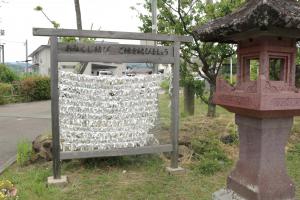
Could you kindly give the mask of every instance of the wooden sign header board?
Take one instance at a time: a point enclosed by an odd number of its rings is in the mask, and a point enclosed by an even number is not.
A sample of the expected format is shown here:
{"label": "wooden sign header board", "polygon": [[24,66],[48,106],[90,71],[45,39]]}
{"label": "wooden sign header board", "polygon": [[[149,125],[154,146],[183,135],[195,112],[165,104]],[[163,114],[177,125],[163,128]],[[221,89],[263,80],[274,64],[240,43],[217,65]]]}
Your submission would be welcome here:
{"label": "wooden sign header board", "polygon": [[193,38],[190,36],[183,36],[171,34],[161,34],[145,33],[127,32],[107,31],[85,30],[63,29],[38,28],[33,28],[33,35],[36,36],[47,36],[68,37],[85,37],[96,38],[117,39],[136,40],[157,41],[182,42],[192,42]]}
{"label": "wooden sign header board", "polygon": [[136,63],[144,62],[148,63],[165,64],[174,63],[174,47],[172,46],[163,47],[159,46],[132,45],[118,44],[108,44],[104,43],[100,44],[71,43],[58,43],[58,61],[65,62],[100,62],[123,63],[131,63],[138,62]]}

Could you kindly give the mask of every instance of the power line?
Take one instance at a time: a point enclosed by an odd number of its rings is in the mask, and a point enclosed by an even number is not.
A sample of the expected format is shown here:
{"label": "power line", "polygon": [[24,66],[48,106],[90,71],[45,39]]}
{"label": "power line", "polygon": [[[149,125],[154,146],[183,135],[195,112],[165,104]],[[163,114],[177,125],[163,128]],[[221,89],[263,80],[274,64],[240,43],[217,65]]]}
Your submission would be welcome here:
{"label": "power line", "polygon": [[24,45],[26,43],[18,41],[14,41],[2,40],[1,38],[1,42],[10,43],[19,43]]}

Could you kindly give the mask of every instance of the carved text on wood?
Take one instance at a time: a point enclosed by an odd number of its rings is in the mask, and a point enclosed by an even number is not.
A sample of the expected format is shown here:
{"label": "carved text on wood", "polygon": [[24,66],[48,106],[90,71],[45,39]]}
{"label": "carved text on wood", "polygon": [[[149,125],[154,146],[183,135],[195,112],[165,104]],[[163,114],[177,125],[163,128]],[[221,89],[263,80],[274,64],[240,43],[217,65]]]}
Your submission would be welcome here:
{"label": "carved text on wood", "polygon": [[173,56],[173,47],[150,46],[142,45],[135,45],[113,44],[91,44],[75,43],[67,44],[63,43],[59,43],[58,47],[60,52],[63,53],[95,53],[103,55],[142,55],[163,56]]}

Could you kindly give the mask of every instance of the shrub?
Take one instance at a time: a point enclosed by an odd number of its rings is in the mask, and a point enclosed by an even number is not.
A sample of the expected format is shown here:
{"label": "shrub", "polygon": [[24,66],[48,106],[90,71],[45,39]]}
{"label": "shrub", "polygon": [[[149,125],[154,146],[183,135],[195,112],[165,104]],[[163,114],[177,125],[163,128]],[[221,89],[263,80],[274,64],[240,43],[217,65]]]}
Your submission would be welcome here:
{"label": "shrub", "polygon": [[194,167],[200,174],[207,175],[213,175],[217,172],[221,170],[223,168],[222,164],[218,161],[217,160],[213,160],[205,158],[201,159]]}
{"label": "shrub", "polygon": [[32,156],[32,145],[29,141],[25,140],[23,140],[19,142],[17,146],[17,164],[21,166],[27,165],[29,162]]}
{"label": "shrub", "polygon": [[50,91],[50,82],[51,82],[49,77],[35,76],[31,76],[33,77],[28,77],[23,79],[21,82],[21,94],[24,96],[26,96],[28,101],[42,100],[46,100],[50,99],[51,96]]}
{"label": "shrub", "polygon": [[6,66],[2,64],[0,64],[0,82],[7,83],[12,83],[14,81],[19,80],[19,78],[17,74]]}
{"label": "shrub", "polygon": [[194,157],[195,158],[197,162],[193,165],[193,168],[201,174],[206,175],[212,175],[219,171],[220,171],[227,168],[227,167],[231,165],[232,161],[226,155],[221,147],[220,142],[216,139],[210,138],[207,138],[203,139],[197,139],[192,141],[192,148],[195,154]]}
{"label": "shrub", "polygon": [[5,83],[0,83],[0,105],[7,103],[7,95],[8,97],[11,93],[11,91],[13,87],[11,84]]}
{"label": "shrub", "polygon": [[0,95],[3,96],[7,96],[11,94],[11,91],[13,88],[12,84],[4,83],[0,83]]}
{"label": "shrub", "polygon": [[197,156],[201,156],[207,154],[207,153],[216,152],[222,154],[223,152],[218,141],[218,140],[211,138],[207,137],[209,138],[200,139],[196,139],[191,142],[193,151],[194,151]]}

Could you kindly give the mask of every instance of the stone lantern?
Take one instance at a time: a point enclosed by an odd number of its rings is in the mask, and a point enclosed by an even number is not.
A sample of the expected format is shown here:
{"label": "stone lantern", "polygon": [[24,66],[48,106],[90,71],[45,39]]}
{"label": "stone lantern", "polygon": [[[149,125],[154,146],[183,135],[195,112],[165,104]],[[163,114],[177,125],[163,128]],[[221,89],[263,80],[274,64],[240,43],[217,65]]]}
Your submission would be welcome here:
{"label": "stone lantern", "polygon": [[217,200],[234,199],[261,200],[295,200],[295,186],[286,173],[285,156],[285,146],[290,133],[293,122],[293,116],[300,115],[300,94],[295,85],[296,42],[300,39],[300,4],[294,0],[248,0],[243,7],[231,14],[208,23],[196,29],[194,33],[202,42],[209,42],[232,43],[237,44],[238,65],[236,86],[232,86],[220,78],[217,81],[216,91],[214,97],[214,102],[219,105],[234,113],[239,133],[240,142],[239,159],[235,168],[227,178],[227,188],[214,193],[213,198]]}

